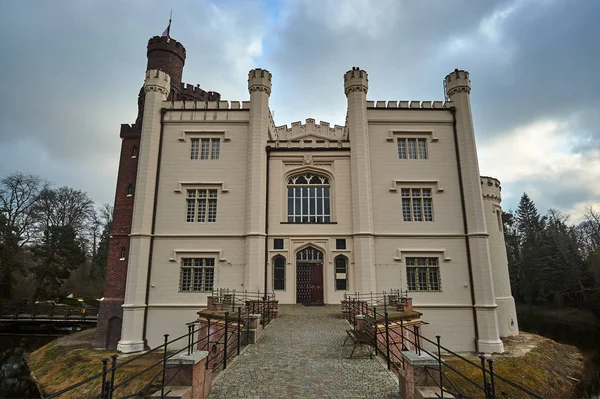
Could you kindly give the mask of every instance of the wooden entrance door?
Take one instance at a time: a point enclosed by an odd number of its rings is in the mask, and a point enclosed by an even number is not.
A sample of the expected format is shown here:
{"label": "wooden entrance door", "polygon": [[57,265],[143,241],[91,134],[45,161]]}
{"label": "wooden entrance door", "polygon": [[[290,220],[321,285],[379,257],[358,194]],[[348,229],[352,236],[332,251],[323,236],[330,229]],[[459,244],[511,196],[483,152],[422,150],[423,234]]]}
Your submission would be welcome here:
{"label": "wooden entrance door", "polygon": [[323,304],[323,267],[322,263],[297,263],[297,303],[308,304]]}
{"label": "wooden entrance door", "polygon": [[311,298],[311,272],[310,263],[297,263],[297,285],[296,289],[297,297],[297,303],[301,303],[305,304],[310,302]]}
{"label": "wooden entrance door", "polygon": [[311,264],[311,303],[316,304],[323,304],[323,266],[321,262],[317,264]]}

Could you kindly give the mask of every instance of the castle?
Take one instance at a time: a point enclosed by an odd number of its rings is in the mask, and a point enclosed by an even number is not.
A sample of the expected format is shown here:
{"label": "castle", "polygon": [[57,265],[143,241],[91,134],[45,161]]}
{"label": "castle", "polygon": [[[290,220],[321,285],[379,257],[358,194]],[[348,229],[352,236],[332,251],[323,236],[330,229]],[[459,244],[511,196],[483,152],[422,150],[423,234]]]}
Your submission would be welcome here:
{"label": "castle", "polygon": [[186,51],[181,43],[166,37],[153,37],[148,42],[146,78],[138,99],[138,115],[135,125],[121,125],[120,137],[122,141],[105,288],[97,332],[97,345],[131,353],[161,344],[163,335],[182,336],[215,287],[254,291],[273,291],[281,304],[339,304],[346,292],[380,292],[394,288],[406,289],[427,322],[423,334],[442,335],[452,349],[459,351],[503,352],[502,337],[518,334],[514,301],[511,295],[501,217],[499,180],[480,176],[470,104],[471,83],[468,72],[455,69],[444,78],[448,101],[367,101],[369,82],[367,72],[354,67],[343,75],[343,87],[347,100],[347,118],[343,127],[312,119],[276,127],[269,106],[273,75],[264,69],[250,70],[248,78],[249,101],[223,101],[219,94],[181,83]]}

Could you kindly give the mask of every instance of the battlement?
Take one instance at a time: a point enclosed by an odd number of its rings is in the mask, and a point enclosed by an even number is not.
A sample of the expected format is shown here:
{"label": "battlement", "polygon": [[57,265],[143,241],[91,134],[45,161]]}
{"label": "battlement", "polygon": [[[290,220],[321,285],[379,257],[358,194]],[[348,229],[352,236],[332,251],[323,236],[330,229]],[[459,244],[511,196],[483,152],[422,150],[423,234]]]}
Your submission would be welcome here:
{"label": "battlement", "polygon": [[368,79],[368,75],[366,71],[363,70],[358,67],[352,67],[352,69],[348,71],[344,74],[344,81],[348,81],[348,80],[353,78]]}
{"label": "battlement", "polygon": [[274,121],[273,115],[270,109],[268,110],[269,118],[269,135],[270,139],[274,140],[277,139],[277,135],[276,128]]}
{"label": "battlement", "polygon": [[403,101],[367,101],[367,108],[390,109],[388,108],[397,109],[397,108],[404,109],[449,109],[455,105],[451,102],[433,101]]}
{"label": "battlement", "polygon": [[231,110],[250,109],[250,101],[233,101],[221,100],[217,101],[209,100],[178,100],[176,101],[170,101],[163,103],[167,110],[187,109],[210,110]]}
{"label": "battlement", "polygon": [[144,84],[144,90],[146,93],[150,91],[158,91],[164,94],[164,95],[168,95],[170,90],[170,85],[171,79],[169,75],[161,70],[148,70],[146,73],[146,78]]}
{"label": "battlement", "polygon": [[455,94],[459,92],[463,92],[470,93],[471,87],[468,71],[456,69],[445,77],[446,94],[450,97]]}
{"label": "battlement", "polygon": [[354,67],[350,70],[344,74],[344,91],[347,97],[351,92],[361,92],[366,94],[368,90],[368,75],[366,71],[362,70],[358,67]]}
{"label": "battlement", "polygon": [[249,71],[248,84],[248,89],[250,93],[257,91],[265,91],[269,96],[271,92],[272,82],[272,74],[268,71],[264,69],[257,68]]}
{"label": "battlement", "polygon": [[136,138],[141,136],[141,127],[135,124],[130,125],[128,124],[121,124],[120,133],[120,137],[123,138]]}
{"label": "battlement", "polygon": [[502,202],[501,201],[501,184],[499,180],[495,178],[486,176],[480,176],[480,179],[482,187],[482,194],[484,198],[490,199],[498,203]]}
{"label": "battlement", "polygon": [[147,47],[147,54],[149,58],[152,51],[166,51],[174,54],[179,57],[183,61],[185,61],[186,55],[186,50],[184,46],[179,42],[174,39],[162,36],[155,36],[149,39]]}
{"label": "battlement", "polygon": [[308,118],[304,125],[300,121],[292,122],[290,128],[286,125],[279,126],[275,128],[278,140],[290,140],[304,137],[313,136],[329,140],[347,140],[346,127],[344,126],[334,125],[334,127],[330,127],[330,123],[322,121],[318,124],[315,123],[315,119]]}
{"label": "battlement", "polygon": [[206,91],[201,88],[199,84],[195,86],[190,84],[181,83],[179,89],[178,95],[174,100],[183,100],[188,101],[192,100],[207,101],[220,101],[221,96],[220,93],[212,91]]}

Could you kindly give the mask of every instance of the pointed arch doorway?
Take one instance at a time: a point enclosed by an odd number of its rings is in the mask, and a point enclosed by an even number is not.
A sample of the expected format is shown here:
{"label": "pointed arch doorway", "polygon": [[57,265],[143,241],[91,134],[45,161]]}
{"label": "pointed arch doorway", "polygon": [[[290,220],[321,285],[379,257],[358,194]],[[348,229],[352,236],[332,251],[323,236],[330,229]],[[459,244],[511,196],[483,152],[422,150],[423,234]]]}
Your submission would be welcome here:
{"label": "pointed arch doorway", "polygon": [[297,252],[296,257],[296,302],[306,305],[324,305],[323,263],[323,252],[311,246],[309,246]]}

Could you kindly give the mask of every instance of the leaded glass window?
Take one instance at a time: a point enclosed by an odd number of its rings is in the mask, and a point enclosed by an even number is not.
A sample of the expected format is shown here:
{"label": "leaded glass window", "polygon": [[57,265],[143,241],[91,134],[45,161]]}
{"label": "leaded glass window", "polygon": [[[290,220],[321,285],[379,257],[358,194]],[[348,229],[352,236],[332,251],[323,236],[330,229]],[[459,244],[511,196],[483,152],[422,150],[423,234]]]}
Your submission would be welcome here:
{"label": "leaded glass window", "polygon": [[398,151],[399,159],[428,159],[427,144],[427,140],[424,138],[412,138],[400,137],[397,139]]}
{"label": "leaded glass window", "polygon": [[423,291],[427,292],[432,291],[441,291],[441,284],[439,262],[438,258],[432,257],[406,257],[407,281],[407,287],[409,291]]}
{"label": "leaded glass window", "polygon": [[192,189],[187,190],[186,209],[186,222],[198,222],[202,223],[207,222],[216,222],[217,210],[217,189]]}
{"label": "leaded glass window", "polygon": [[181,263],[180,286],[180,292],[212,292],[214,281],[214,258],[182,258]]}
{"label": "leaded glass window", "polygon": [[304,173],[289,178],[287,187],[288,191],[288,202],[287,206],[289,223],[327,223],[331,222],[330,182],[328,177],[310,173]]}
{"label": "leaded glass window", "polygon": [[432,196],[431,189],[427,188],[401,188],[402,204],[403,221],[433,221],[433,215]]}
{"label": "leaded glass window", "polygon": [[322,261],[323,259],[323,252],[320,251],[312,247],[307,247],[297,253],[297,260],[304,261]]}

